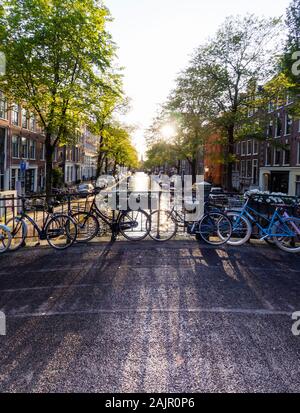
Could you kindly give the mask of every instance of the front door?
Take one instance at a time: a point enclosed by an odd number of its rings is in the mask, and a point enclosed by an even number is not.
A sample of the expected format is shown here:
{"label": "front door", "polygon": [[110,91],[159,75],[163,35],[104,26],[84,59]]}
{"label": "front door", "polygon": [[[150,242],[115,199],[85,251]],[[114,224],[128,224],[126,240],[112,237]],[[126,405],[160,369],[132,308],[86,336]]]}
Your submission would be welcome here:
{"label": "front door", "polygon": [[288,172],[272,172],[271,175],[271,189],[270,187],[271,192],[274,192],[288,194],[289,190],[289,177],[290,173]]}
{"label": "front door", "polygon": [[35,174],[35,169],[27,169],[25,175],[25,192],[27,193],[34,192]]}

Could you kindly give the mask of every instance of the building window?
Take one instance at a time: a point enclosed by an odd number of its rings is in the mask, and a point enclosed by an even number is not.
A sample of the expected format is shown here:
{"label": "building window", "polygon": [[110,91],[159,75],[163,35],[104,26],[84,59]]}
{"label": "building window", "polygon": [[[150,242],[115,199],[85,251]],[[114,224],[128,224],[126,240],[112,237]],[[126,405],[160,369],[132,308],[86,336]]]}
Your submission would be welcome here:
{"label": "building window", "polygon": [[247,160],[247,178],[252,178],[252,162],[251,160]]}
{"label": "building window", "polygon": [[258,154],[258,142],[259,141],[255,140],[253,142],[253,154],[256,155]]}
{"label": "building window", "polygon": [[22,137],[21,140],[21,157],[25,159],[28,159],[28,142],[26,138]]}
{"label": "building window", "polygon": [[241,143],[240,142],[236,144],[236,154],[239,155],[240,155],[241,147]]}
{"label": "building window", "polygon": [[241,143],[241,155],[244,156],[246,155],[247,143],[248,142],[244,141]]}
{"label": "building window", "polygon": [[270,166],[271,164],[271,160],[272,154],[271,147],[268,146],[266,149],[266,163],[265,161],[266,166]]}
{"label": "building window", "polygon": [[28,115],[27,110],[23,108],[22,111],[22,128],[27,129],[28,129]]}
{"label": "building window", "polygon": [[288,114],[286,114],[285,119],[285,135],[287,135],[291,134],[292,126],[292,119],[290,115]]}
{"label": "building window", "polygon": [[7,101],[3,93],[1,91],[0,93],[0,118],[7,120]]}
{"label": "building window", "polygon": [[252,170],[253,185],[257,185],[258,183],[258,161],[259,160],[255,159],[253,161],[253,172]]}
{"label": "building window", "polygon": [[40,155],[40,160],[43,160],[44,162],[45,158],[45,145],[46,144],[42,143]]}
{"label": "building window", "polygon": [[300,175],[297,175],[296,178],[296,191],[295,195],[299,197],[300,197]]}
{"label": "building window", "polygon": [[36,142],[34,140],[30,140],[29,143],[29,158],[34,160],[36,156]]}
{"label": "building window", "polygon": [[278,137],[280,137],[282,132],[282,123],[280,115],[280,113],[277,114],[276,125],[276,132],[275,136]]}
{"label": "building window", "polygon": [[297,152],[297,165],[300,165],[300,142],[298,142],[297,149],[298,147]]}
{"label": "building window", "polygon": [[13,125],[18,126],[19,124],[19,105],[15,104],[13,104],[12,109],[12,123]]}
{"label": "building window", "polygon": [[281,159],[281,150],[279,148],[275,148],[274,151],[274,165],[276,166],[280,165]]}
{"label": "building window", "polygon": [[42,169],[40,169],[39,178],[39,185],[41,190],[43,191],[45,188],[45,171]]}
{"label": "building window", "polygon": [[20,156],[20,138],[17,136],[12,136],[12,157],[15,158],[19,158]]}
{"label": "building window", "polygon": [[17,168],[13,168],[11,171],[11,190],[16,190],[16,183],[19,181],[21,181],[21,170]]}
{"label": "building window", "polygon": [[245,160],[242,160],[241,163],[241,177],[244,178],[246,177],[246,164]]}
{"label": "building window", "polygon": [[267,136],[268,138],[272,138],[273,136],[273,122],[272,120],[269,122]]}
{"label": "building window", "polygon": [[287,145],[283,152],[283,164],[286,165],[290,165],[290,147],[291,146]]}
{"label": "building window", "polygon": [[36,126],[36,122],[35,115],[34,113],[31,113],[30,118],[30,129],[31,131],[35,131]]}
{"label": "building window", "polygon": [[72,161],[72,149],[66,149],[66,160],[68,161]]}
{"label": "building window", "polygon": [[251,155],[252,153],[252,142],[250,139],[247,143],[247,155]]}

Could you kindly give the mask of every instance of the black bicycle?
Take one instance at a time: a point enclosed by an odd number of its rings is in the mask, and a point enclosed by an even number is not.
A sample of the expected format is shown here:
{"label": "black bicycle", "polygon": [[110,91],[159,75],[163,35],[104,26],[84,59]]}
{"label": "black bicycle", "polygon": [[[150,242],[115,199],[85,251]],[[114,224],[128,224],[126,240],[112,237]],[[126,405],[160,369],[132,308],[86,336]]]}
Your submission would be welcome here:
{"label": "black bicycle", "polygon": [[[73,245],[77,237],[77,226],[75,220],[69,215],[54,212],[54,205],[47,204],[46,211],[44,206],[36,206],[28,208],[26,204],[26,198],[22,198],[22,212],[17,216],[10,219],[7,224],[11,231],[12,238],[10,246],[10,250],[14,251],[25,245],[25,241],[28,234],[28,227],[27,222],[29,222],[37,233],[39,240],[46,240],[50,246],[58,250],[62,250],[68,248]],[[30,214],[30,211],[39,211],[43,212],[43,216],[40,222],[35,220]]]}
{"label": "black bicycle", "polygon": [[93,193],[93,199],[88,211],[79,211],[71,214],[76,223],[78,231],[77,242],[87,242],[97,237],[101,229],[100,222],[109,228],[112,234],[112,240],[115,240],[119,234],[123,235],[127,240],[134,241],[140,241],[146,238],[149,233],[148,220],[149,222],[149,215],[143,210],[131,211],[133,210],[119,211],[112,211],[112,216],[110,216],[100,209],[97,204],[97,196],[100,192],[100,188]]}
{"label": "black bicycle", "polygon": [[205,203],[204,208],[204,215],[196,221],[190,221],[186,219],[189,213],[195,213],[195,211],[188,211],[182,208],[176,209],[176,205],[173,206],[171,210],[157,210],[151,213],[151,223],[149,226],[149,235],[153,240],[161,242],[167,241],[176,236],[178,230],[178,226],[181,225],[187,229],[188,234],[193,235],[211,245],[219,246],[228,242],[232,233],[232,225],[230,219],[223,213],[210,206],[209,203]]}

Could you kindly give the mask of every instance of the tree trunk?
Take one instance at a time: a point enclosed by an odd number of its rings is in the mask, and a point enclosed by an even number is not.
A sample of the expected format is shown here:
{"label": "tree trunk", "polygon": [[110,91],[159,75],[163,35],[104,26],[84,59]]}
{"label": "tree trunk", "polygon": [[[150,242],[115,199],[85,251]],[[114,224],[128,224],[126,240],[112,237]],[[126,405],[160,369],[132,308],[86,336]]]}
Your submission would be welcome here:
{"label": "tree trunk", "polygon": [[101,175],[103,163],[104,154],[103,154],[100,150],[98,154],[97,165],[96,176],[97,178]]}
{"label": "tree trunk", "polygon": [[105,173],[107,176],[108,172],[108,158],[106,155],[105,162]]}
{"label": "tree trunk", "polygon": [[191,164],[192,178],[192,184],[196,183],[197,171],[197,159],[195,158],[193,158],[190,164]]}
{"label": "tree trunk", "polygon": [[117,163],[115,160],[113,168],[113,176],[117,175],[116,174],[117,167]]}
{"label": "tree trunk", "polygon": [[102,134],[100,135],[99,146],[97,162],[97,168],[96,172],[97,178],[101,175],[103,163],[104,153],[102,152],[103,146],[103,138]]}
{"label": "tree trunk", "polygon": [[54,148],[51,141],[51,135],[50,133],[46,133],[45,146],[45,150],[46,170],[46,198],[47,202],[49,200],[52,193],[52,175],[53,163],[52,165],[53,158],[53,154]]}

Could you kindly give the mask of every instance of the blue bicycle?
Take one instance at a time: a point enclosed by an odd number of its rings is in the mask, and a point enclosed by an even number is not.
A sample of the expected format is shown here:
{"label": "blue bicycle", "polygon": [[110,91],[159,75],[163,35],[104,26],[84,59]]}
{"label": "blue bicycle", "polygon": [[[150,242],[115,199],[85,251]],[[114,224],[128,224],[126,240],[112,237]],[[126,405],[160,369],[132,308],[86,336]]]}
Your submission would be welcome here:
{"label": "blue bicycle", "polygon": [[238,246],[242,245],[249,241],[255,225],[258,229],[260,239],[273,242],[278,247],[282,250],[287,252],[294,253],[300,252],[300,218],[292,217],[287,213],[286,206],[282,204],[273,205],[276,209],[270,218],[259,212],[254,208],[249,206],[249,203],[252,197],[248,197],[241,211],[235,211],[231,210],[226,213],[232,223],[232,235],[228,243],[229,245]]}

